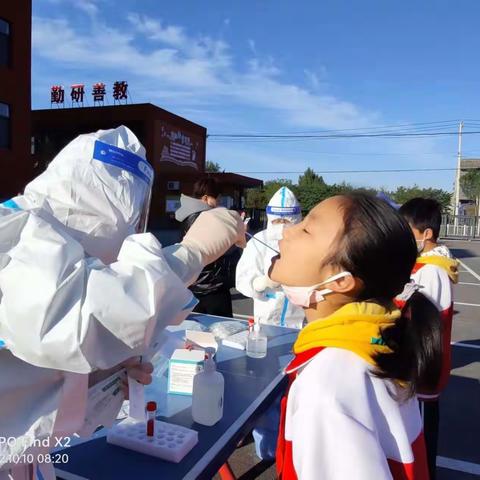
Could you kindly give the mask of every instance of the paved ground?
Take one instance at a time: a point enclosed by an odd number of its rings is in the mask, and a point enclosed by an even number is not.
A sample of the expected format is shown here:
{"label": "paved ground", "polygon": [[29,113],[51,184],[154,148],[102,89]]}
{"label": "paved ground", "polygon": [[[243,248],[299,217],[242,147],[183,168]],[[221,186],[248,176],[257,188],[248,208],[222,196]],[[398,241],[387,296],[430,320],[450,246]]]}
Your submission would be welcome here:
{"label": "paved ground", "polygon": [[[474,480],[480,478],[480,265],[480,242],[451,241],[447,243],[463,264],[460,269],[460,283],[455,288],[455,312],[452,341],[461,343],[452,347],[452,374],[450,382],[441,399],[441,416],[437,480]],[[230,461],[237,479],[244,480],[273,480],[275,476],[274,466],[259,463],[251,443],[236,450]],[[234,313],[244,315],[252,315],[252,302],[238,294],[234,293]]]}

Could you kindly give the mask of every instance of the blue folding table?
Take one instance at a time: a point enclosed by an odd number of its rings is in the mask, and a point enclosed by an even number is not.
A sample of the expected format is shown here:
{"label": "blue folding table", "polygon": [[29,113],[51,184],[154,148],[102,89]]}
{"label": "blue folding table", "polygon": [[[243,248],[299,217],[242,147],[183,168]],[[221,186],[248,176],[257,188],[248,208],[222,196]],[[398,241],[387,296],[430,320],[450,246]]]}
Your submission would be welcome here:
{"label": "blue folding table", "polygon": [[[154,383],[147,389],[146,400],[156,400],[160,414],[157,419],[191,428],[199,432],[199,442],[178,465],[160,459],[108,444],[105,437],[105,430],[98,432],[93,439],[70,447],[60,452],[68,455],[68,461],[64,464],[56,466],[57,477],[66,480],[100,480],[162,479],[166,480],[189,479],[211,479],[234,451],[238,443],[253,427],[257,419],[273,402],[286,385],[286,379],[282,374],[282,370],[290,359],[292,346],[299,331],[273,326],[265,326],[261,328],[268,337],[268,353],[265,359],[250,359],[243,351],[221,346],[216,354],[217,368],[223,374],[225,381],[224,414],[220,422],[210,428],[193,423],[191,412],[191,397],[166,394],[166,379],[155,379]],[[188,318],[207,325],[222,319],[213,316],[193,314]]]}

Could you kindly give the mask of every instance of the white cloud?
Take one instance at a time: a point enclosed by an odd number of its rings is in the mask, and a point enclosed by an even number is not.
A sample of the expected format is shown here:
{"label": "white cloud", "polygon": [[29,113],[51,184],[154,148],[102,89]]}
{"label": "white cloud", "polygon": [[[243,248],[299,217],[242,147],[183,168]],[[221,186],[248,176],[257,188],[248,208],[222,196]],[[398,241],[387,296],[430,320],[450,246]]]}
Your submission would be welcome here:
{"label": "white cloud", "polygon": [[[254,54],[243,68],[232,55],[228,43],[206,36],[191,36],[181,26],[169,25],[159,20],[130,13],[127,18],[131,28],[112,27],[99,21],[91,21],[90,31],[78,31],[68,19],[52,19],[33,17],[33,47],[35,55],[77,70],[96,69],[113,72],[128,72],[131,84],[154,85],[159,89],[170,90],[171,95],[190,93],[201,103],[209,102],[213,105],[246,105],[267,110],[278,115],[276,119],[290,127],[341,128],[367,126],[374,116],[347,101],[312,91],[284,80],[284,73],[271,58],[262,59]],[[154,42],[151,49],[140,48],[138,41],[144,39]],[[249,46],[255,50],[255,43],[250,39]],[[143,96],[150,94],[146,89]]]}
{"label": "white cloud", "polygon": [[[46,99],[51,84],[89,81],[127,79],[137,101],[152,101],[208,126],[210,131],[295,130],[362,128],[385,123],[377,112],[367,110],[349,101],[327,93],[325,82],[326,72],[320,68],[300,70],[306,80],[298,84],[287,80],[287,73],[270,57],[259,57],[254,40],[247,41],[252,52],[249,59],[239,59],[233,53],[229,44],[222,40],[203,35],[193,35],[182,26],[168,24],[160,19],[130,14],[125,25],[106,23],[100,15],[90,19],[87,29],[80,29],[67,17],[57,19],[33,17],[34,92],[44,91]],[[446,160],[442,155],[417,158],[416,151],[435,151],[436,141],[425,140],[395,140],[367,144],[366,140],[341,146],[340,151],[351,148],[354,152],[383,151],[386,156],[364,157],[323,157],[314,153],[320,143],[299,146],[311,150],[310,154],[300,152],[296,143],[277,145],[258,144],[254,145],[209,143],[210,158],[221,163],[229,170],[301,170],[306,166],[325,169],[349,169],[361,162],[362,168],[438,165]],[[251,126],[249,119],[265,119],[265,127]],[[404,152],[404,157],[389,158],[388,152]],[[388,186],[399,180],[399,176],[390,175]],[[238,110],[250,112],[243,116],[238,114]],[[367,183],[375,181],[370,174]],[[92,17],[95,9],[88,7]]]}
{"label": "white cloud", "polygon": [[128,20],[138,33],[144,34],[149,39],[158,41],[176,47],[183,47],[188,44],[188,39],[182,27],[169,25],[165,26],[159,21],[134,13],[131,13],[126,16]]}
{"label": "white cloud", "polygon": [[81,10],[88,15],[92,17],[94,17],[98,14],[99,10],[98,6],[92,1],[88,0],[81,0],[83,1],[74,2],[74,6],[79,9]]}
{"label": "white cloud", "polygon": [[304,73],[306,77],[307,81],[314,90],[318,89],[320,85],[320,81],[317,74],[307,69],[304,69]]}

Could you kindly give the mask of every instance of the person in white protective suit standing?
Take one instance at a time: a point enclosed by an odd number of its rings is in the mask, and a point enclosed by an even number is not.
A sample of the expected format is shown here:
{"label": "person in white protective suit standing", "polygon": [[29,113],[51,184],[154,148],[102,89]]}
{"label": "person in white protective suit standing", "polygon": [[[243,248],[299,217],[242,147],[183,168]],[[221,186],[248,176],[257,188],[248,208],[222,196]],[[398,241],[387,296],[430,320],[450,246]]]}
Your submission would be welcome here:
{"label": "person in white protective suit standing", "polygon": [[285,296],[280,286],[269,279],[268,274],[272,259],[276,254],[274,250],[278,251],[278,243],[282,238],[284,228],[300,222],[302,218],[300,205],[293,192],[286,187],[281,187],[270,200],[266,210],[268,221],[267,228],[259,232],[247,243],[236,269],[236,289],[244,295],[254,299],[254,317],[261,323],[271,324],[295,328],[302,328],[305,316],[303,310],[291,304]]}
{"label": "person in white protective suit standing", "polygon": [[[247,244],[237,265],[236,276],[236,289],[246,296],[254,299],[254,314],[255,320],[261,323],[301,329],[305,318],[303,309],[290,303],[283,292],[280,285],[270,280],[268,274],[272,260],[279,248],[278,243],[282,239],[284,228],[301,222],[302,218],[300,204],[292,191],[286,187],[281,187],[272,197],[266,209],[268,221],[267,228],[257,233]],[[274,460],[277,441],[280,416],[280,395],[272,406],[261,416],[252,432],[255,443],[256,455],[263,460]]]}
{"label": "person in white protective suit standing", "polygon": [[[219,208],[202,213],[180,244],[165,248],[150,233],[142,233],[147,220],[154,171],[145,159],[145,150],[131,131],[122,127],[79,136],[64,148],[50,164],[46,171],[27,185],[24,194],[0,205],[0,479],[33,479],[39,470],[45,479],[54,478],[51,465],[40,464],[38,455],[55,446],[56,440],[84,429],[89,398],[89,387],[102,377],[102,371],[123,368],[125,361],[148,353],[149,347],[158,342],[165,325],[181,322],[197,303],[187,286],[196,279],[202,268],[222,255],[235,243],[244,245],[244,225],[237,213]],[[150,373],[147,368],[137,379],[141,381]]]}

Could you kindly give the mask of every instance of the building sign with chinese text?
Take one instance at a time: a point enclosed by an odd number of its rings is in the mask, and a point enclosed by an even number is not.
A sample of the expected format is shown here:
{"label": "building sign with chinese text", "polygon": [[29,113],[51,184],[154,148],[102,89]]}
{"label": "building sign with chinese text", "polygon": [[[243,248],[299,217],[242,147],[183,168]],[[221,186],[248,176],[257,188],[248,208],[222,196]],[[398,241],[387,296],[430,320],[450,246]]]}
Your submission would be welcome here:
{"label": "building sign with chinese text", "polygon": [[128,87],[128,83],[125,81],[118,81],[114,83],[113,88],[113,97],[115,102],[121,102],[124,98],[125,102],[126,102],[128,98],[127,91]]}
{"label": "building sign with chinese text", "polygon": [[[128,83],[125,81],[115,81],[112,87],[112,97],[115,104],[127,104],[129,96],[128,91]],[[94,106],[100,105],[104,105],[105,98],[107,97],[106,88],[106,84],[102,82],[93,83],[91,93]],[[85,90],[85,84],[73,84],[71,87],[70,97],[71,95],[72,106],[84,106]],[[55,85],[51,87],[50,93],[51,105],[64,106],[65,104],[65,94],[63,86]]]}
{"label": "building sign with chinese text", "polygon": [[59,104],[64,104],[64,90],[63,86],[57,85],[55,85],[51,87],[51,105],[54,104],[61,105]]}
{"label": "building sign with chinese text", "polygon": [[104,103],[104,99],[106,95],[106,88],[105,83],[101,82],[98,82],[93,85],[92,89],[92,93],[94,104],[99,103],[103,104]]}
{"label": "building sign with chinese text", "polygon": [[72,106],[75,104],[80,104],[83,106],[84,97],[85,91],[84,89],[85,85],[83,84],[75,84],[71,86],[71,94]]}

